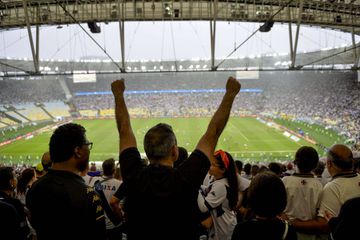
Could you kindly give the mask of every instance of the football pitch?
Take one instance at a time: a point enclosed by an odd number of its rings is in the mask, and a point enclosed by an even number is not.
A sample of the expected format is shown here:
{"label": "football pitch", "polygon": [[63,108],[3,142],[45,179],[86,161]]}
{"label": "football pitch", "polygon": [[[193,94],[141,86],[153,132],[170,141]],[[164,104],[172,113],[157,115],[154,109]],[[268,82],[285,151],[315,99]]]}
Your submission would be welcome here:
{"label": "football pitch", "polygon": [[[263,162],[277,160],[292,160],[297,149],[304,145],[311,146],[313,145],[303,139],[295,141],[283,135],[284,130],[269,126],[255,118],[247,117],[231,117],[225,129],[218,142],[217,149],[222,149],[231,153],[235,159],[239,159],[245,162],[250,161],[261,161]],[[152,119],[132,119],[132,126],[134,130],[140,152],[144,153],[143,146],[143,139],[146,132],[149,128],[161,122],[170,124],[176,134],[179,146],[185,147],[189,152],[193,151],[202,134],[206,131],[210,118],[156,118]],[[97,119],[95,120],[79,120],[73,121],[82,125],[86,128],[88,140],[94,143],[90,156],[90,161],[102,161],[110,157],[118,159],[119,141],[116,125],[114,119]],[[49,139],[52,133],[48,131],[27,140],[23,139],[4,146],[0,147],[0,160],[13,163],[26,163],[33,164],[39,162],[42,154],[48,150]]]}

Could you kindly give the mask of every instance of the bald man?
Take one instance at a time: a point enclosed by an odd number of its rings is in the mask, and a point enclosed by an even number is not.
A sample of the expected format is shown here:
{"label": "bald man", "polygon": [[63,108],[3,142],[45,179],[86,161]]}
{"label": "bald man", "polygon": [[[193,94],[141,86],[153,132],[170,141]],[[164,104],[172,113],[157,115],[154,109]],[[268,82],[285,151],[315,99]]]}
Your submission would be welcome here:
{"label": "bald man", "polygon": [[51,167],[52,163],[50,156],[50,153],[49,152],[45,152],[42,157],[41,159],[41,163],[45,172],[46,173],[47,173],[49,168]]}
{"label": "bald man", "polygon": [[360,175],[353,171],[353,156],[351,150],[346,146],[342,144],[334,144],[329,150],[327,154],[327,159],[326,166],[332,178],[332,180],[325,185],[320,199],[318,216],[316,219],[308,221],[303,221],[297,220],[292,223],[298,231],[313,232],[328,232],[328,225],[325,219],[326,215],[330,215],[337,217],[343,204],[348,200],[356,197],[360,197]]}

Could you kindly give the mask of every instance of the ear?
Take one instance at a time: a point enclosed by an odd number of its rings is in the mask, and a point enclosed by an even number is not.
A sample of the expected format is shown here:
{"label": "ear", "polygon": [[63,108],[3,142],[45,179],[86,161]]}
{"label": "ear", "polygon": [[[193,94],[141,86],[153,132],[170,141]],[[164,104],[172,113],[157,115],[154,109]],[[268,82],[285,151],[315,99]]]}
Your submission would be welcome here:
{"label": "ear", "polygon": [[78,145],[76,148],[75,146],[74,152],[74,156],[78,158],[81,158],[81,154],[82,156],[81,151],[81,149]]}
{"label": "ear", "polygon": [[172,146],[171,151],[171,156],[174,160],[173,159],[174,163],[178,158],[179,154],[178,153],[178,149],[177,145],[173,145],[175,146]]}
{"label": "ear", "polygon": [[333,166],[333,162],[331,160],[327,160],[326,162],[326,166],[328,169],[332,167]]}

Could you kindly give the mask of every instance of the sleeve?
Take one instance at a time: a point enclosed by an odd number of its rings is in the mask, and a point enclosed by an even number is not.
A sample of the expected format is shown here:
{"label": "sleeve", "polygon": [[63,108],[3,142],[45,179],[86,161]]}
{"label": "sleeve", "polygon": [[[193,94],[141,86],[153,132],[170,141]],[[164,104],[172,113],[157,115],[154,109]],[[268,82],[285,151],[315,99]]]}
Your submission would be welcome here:
{"label": "sleeve", "polygon": [[93,189],[93,188],[88,187],[87,190],[89,205],[90,203],[92,213],[91,214],[93,217],[92,223],[93,225],[91,229],[95,230],[94,231],[94,238],[97,239],[105,239],[106,233],[105,218],[104,211],[102,205],[102,203],[100,197]]}
{"label": "sleeve", "polygon": [[125,181],[132,175],[139,170],[143,168],[143,166],[140,154],[137,148],[133,147],[124,150],[120,153],[119,160],[121,168],[121,173],[124,180]]}
{"label": "sleeve", "polygon": [[192,153],[189,157],[178,169],[178,171],[182,178],[184,182],[194,190],[197,191],[202,183],[210,167],[210,162],[206,155],[202,152],[200,150],[196,150],[192,152]]}
{"label": "sleeve", "polygon": [[327,184],[324,188],[321,194],[320,201],[318,217],[324,217],[325,215],[325,211],[329,212],[331,214],[336,217],[339,214],[341,203],[339,199],[339,192],[337,188],[333,185],[331,185]]}
{"label": "sleeve", "polygon": [[126,195],[126,190],[127,182],[123,182],[119,187],[116,192],[115,192],[113,196],[120,200],[122,200]]}
{"label": "sleeve", "polygon": [[203,212],[207,212],[205,211],[211,210],[219,206],[225,201],[227,194],[226,186],[224,184],[218,183],[214,183],[211,189],[207,195],[203,197],[201,193],[199,193],[198,198],[198,203],[199,209]]}

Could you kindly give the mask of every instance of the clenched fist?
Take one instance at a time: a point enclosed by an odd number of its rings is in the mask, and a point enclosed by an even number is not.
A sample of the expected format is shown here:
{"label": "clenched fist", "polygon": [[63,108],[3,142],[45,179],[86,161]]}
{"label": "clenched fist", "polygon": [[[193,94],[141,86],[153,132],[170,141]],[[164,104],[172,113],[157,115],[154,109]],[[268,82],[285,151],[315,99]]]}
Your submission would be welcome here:
{"label": "clenched fist", "polygon": [[114,83],[113,81],[111,85],[111,89],[112,91],[114,96],[118,96],[119,94],[123,94],[125,90],[125,86],[124,79],[119,79],[121,80],[115,80]]}
{"label": "clenched fist", "polygon": [[230,77],[229,77],[226,84],[226,93],[233,95],[231,96],[236,96],[239,92],[241,88],[241,86],[240,82],[235,79],[236,78]]}

